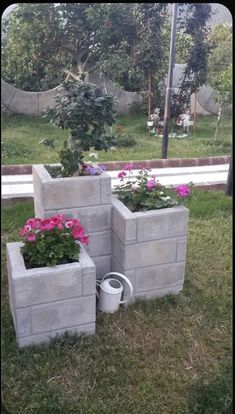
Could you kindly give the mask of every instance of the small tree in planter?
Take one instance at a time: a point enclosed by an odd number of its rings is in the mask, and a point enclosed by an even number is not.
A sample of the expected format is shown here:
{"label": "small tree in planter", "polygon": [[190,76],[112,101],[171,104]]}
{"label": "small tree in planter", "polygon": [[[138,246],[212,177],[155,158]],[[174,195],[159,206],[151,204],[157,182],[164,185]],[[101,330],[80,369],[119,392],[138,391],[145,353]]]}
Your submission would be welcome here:
{"label": "small tree in planter", "polygon": [[103,95],[100,90],[93,85],[78,79],[74,81],[65,81],[64,86],[64,93],[57,97],[57,106],[52,109],[48,109],[46,113],[52,123],[64,129],[70,129],[70,135],[59,150],[61,165],[32,165],[33,179],[35,216],[43,218],[53,216],[56,212],[61,213],[73,218],[80,216],[82,225],[88,229],[90,237],[90,243],[87,250],[96,266],[97,277],[101,277],[105,273],[110,272],[111,254],[111,177],[105,172],[101,166],[83,161],[83,152],[93,147],[97,150],[106,149],[113,144],[113,140],[106,131],[106,126],[111,126],[115,119],[114,102],[113,97],[105,94]]}
{"label": "small tree in planter", "polygon": [[79,220],[66,217],[59,213],[46,219],[32,218],[27,221],[20,233],[25,243],[16,242],[7,244],[7,260],[10,303],[18,345],[23,346],[40,343],[66,331],[73,332],[95,333],[96,305],[96,297],[95,266],[91,259],[82,246],[82,244],[88,244],[89,239],[84,233],[84,229]]}
{"label": "small tree in planter", "polygon": [[[113,96],[102,93],[100,89],[89,83],[80,81],[67,81],[63,82],[63,94],[59,94],[56,98],[57,105],[53,108],[48,108],[43,116],[50,117],[50,122],[58,126],[63,129],[70,129],[70,135],[58,152],[59,154],[62,167],[61,170],[61,175],[65,177],[76,175],[85,175],[90,173],[86,170],[86,165],[83,160],[83,151],[89,151],[92,146],[97,150],[106,150],[112,145],[113,141],[112,137],[106,132],[106,126],[112,126],[115,120],[114,100]],[[48,145],[55,146],[50,141],[46,140],[43,142]]]}

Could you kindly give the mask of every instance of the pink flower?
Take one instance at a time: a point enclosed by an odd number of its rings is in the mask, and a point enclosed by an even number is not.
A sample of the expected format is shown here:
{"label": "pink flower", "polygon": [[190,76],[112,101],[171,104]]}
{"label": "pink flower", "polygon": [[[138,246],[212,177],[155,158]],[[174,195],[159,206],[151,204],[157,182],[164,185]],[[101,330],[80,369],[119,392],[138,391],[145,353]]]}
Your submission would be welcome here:
{"label": "pink flower", "polygon": [[56,225],[58,226],[58,224],[61,224],[63,222],[64,218],[64,216],[63,215],[58,213],[59,214],[57,214],[54,216],[50,218],[51,222],[52,222]]}
{"label": "pink flower", "polygon": [[25,225],[22,230],[21,230],[19,234],[22,235],[24,235],[30,231],[32,230],[30,229],[32,229],[30,225]]}
{"label": "pink flower", "polygon": [[51,218],[47,218],[43,220],[42,220],[39,226],[39,229],[42,231],[49,231],[55,228],[56,224],[54,222]]}
{"label": "pink flower", "polygon": [[35,234],[31,233],[29,233],[26,237],[26,239],[30,242],[37,240],[36,239],[36,238]]}
{"label": "pink flower", "polygon": [[68,228],[72,228],[73,226],[73,221],[72,220],[68,220],[65,224],[65,227]]}
{"label": "pink flower", "polygon": [[61,223],[60,222],[57,226],[57,227],[59,230],[63,230],[64,228],[63,224]]}
{"label": "pink flower", "polygon": [[177,195],[183,198],[184,198],[188,197],[190,193],[190,189],[188,185],[180,185],[176,187],[176,191]]}
{"label": "pink flower", "polygon": [[152,179],[148,181],[147,182],[146,186],[148,190],[152,190],[156,187],[156,183],[154,179]]}
{"label": "pink flower", "polygon": [[82,228],[78,227],[76,229],[75,227],[72,231],[72,234],[74,238],[75,239],[79,239],[84,236],[84,230]]}
{"label": "pink flower", "polygon": [[89,243],[89,236],[84,236],[86,235],[82,236],[80,239],[80,242],[85,244],[86,245],[90,244]]}
{"label": "pink flower", "polygon": [[118,178],[122,179],[120,180],[123,181],[123,177],[127,175],[128,174],[124,171],[122,171],[118,173]]}
{"label": "pink flower", "polygon": [[131,171],[133,168],[133,163],[129,163],[131,164],[126,164],[124,168],[124,170],[129,171]]}
{"label": "pink flower", "polygon": [[27,220],[26,224],[30,226],[33,229],[38,229],[39,227],[39,225],[41,221],[41,219],[35,218],[31,218]]}

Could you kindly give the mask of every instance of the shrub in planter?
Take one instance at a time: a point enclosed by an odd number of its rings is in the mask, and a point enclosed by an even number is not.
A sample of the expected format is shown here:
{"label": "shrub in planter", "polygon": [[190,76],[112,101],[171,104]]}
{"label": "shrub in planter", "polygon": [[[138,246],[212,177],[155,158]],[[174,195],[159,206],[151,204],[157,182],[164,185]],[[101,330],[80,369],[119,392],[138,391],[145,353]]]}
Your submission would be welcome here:
{"label": "shrub in planter", "polygon": [[[62,166],[61,171],[61,175],[65,177],[76,175],[87,175],[86,164],[83,160],[84,156],[82,152],[89,151],[91,147],[97,150],[107,150],[112,144],[112,136],[106,132],[106,128],[114,123],[115,119],[114,100],[113,96],[102,93],[100,89],[96,88],[92,83],[75,81],[64,81],[63,86],[64,91],[63,95],[59,94],[56,98],[57,105],[53,108],[47,108],[43,116],[49,118],[51,123],[58,126],[63,129],[70,129],[70,135],[58,152]],[[45,139],[40,142],[53,147],[55,146],[53,140]]]}
{"label": "shrub in planter", "polygon": [[150,298],[163,295],[170,292],[177,293],[183,288],[187,243],[188,209],[180,204],[182,200],[190,195],[190,186],[183,185],[178,187],[174,190],[163,187],[153,176],[149,178],[147,169],[140,169],[136,178],[132,178],[132,165],[128,164],[119,175],[121,184],[115,187],[115,194],[112,201],[113,205],[112,222],[112,270],[124,273],[131,281],[134,287],[134,297]]}
{"label": "shrub in planter", "polygon": [[26,223],[20,233],[25,243],[7,243],[7,260],[10,303],[16,334],[18,346],[25,346],[46,341],[50,338],[67,331],[73,333],[79,333],[83,332],[89,334],[95,332],[96,307],[96,285],[95,266],[81,244],[87,244],[89,240],[84,231],[78,219],[71,219],[58,214],[47,219],[31,218]]}

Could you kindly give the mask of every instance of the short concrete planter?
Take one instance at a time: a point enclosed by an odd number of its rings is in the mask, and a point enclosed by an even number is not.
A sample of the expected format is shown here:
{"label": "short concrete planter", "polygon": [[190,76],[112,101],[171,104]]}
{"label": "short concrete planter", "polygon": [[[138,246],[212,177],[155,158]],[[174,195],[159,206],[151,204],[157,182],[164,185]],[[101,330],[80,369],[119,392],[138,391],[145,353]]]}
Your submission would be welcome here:
{"label": "short concrete planter", "polygon": [[120,272],[124,274],[131,280],[134,290],[134,298],[143,298],[147,299],[162,296],[168,293],[179,293],[183,288],[185,267],[187,240],[188,218],[188,209],[183,206],[178,206],[164,209],[133,213],[114,195],[112,201],[113,206],[112,217],[112,270]]}
{"label": "short concrete planter", "polygon": [[16,242],[7,244],[7,256],[8,276],[10,305],[13,318],[17,342],[20,347],[46,342],[51,338],[64,332],[94,334],[95,332],[96,308],[96,289],[95,266],[91,259],[82,246],[80,252],[80,261],[68,264],[59,265],[52,267],[46,267],[30,269],[26,269],[23,256],[20,250],[24,243]]}
{"label": "short concrete planter", "polygon": [[[34,207],[35,205],[35,217],[43,218],[52,216],[58,212],[67,216],[79,218],[86,231],[90,238],[90,242],[86,249],[96,266],[97,279],[111,270],[111,212],[112,208],[111,199],[111,177],[105,172],[100,175],[92,176],[57,178],[52,178],[44,165],[33,165]],[[54,164],[55,167],[61,164]]]}

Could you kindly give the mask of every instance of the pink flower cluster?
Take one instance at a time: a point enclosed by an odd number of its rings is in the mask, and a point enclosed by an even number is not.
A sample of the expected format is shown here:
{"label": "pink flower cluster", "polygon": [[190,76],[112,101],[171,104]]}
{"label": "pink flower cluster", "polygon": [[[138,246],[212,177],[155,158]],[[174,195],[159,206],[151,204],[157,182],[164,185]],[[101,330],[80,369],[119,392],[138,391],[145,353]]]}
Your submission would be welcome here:
{"label": "pink flower cluster", "polygon": [[188,185],[183,185],[185,184],[181,185],[180,185],[176,187],[176,191],[177,195],[183,198],[184,198],[188,197],[190,193],[190,189]]}
{"label": "pink flower cluster", "polygon": [[154,178],[149,180],[148,179],[146,186],[148,190],[154,190],[152,189],[156,188],[157,184]]}
{"label": "pink flower cluster", "polygon": [[38,218],[31,218],[27,220],[26,224],[20,232],[20,235],[24,237],[27,241],[31,242],[36,241],[38,236],[45,232],[52,231],[57,229],[66,233],[71,233],[74,239],[79,241],[87,245],[89,242],[89,237],[84,234],[84,229],[81,225],[79,220],[75,218],[72,219],[64,217],[62,214],[57,214],[49,218],[42,219]]}

